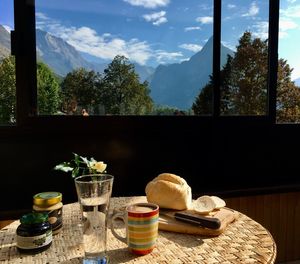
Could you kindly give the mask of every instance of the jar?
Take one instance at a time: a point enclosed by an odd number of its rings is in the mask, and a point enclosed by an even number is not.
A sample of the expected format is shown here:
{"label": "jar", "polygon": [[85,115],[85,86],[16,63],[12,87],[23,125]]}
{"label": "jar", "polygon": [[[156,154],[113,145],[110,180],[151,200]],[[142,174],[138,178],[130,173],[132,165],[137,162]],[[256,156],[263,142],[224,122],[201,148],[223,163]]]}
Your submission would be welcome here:
{"label": "jar", "polygon": [[62,213],[63,204],[62,201],[62,194],[58,192],[43,192],[37,194],[33,196],[33,208],[34,212],[40,212],[47,213],[49,221],[52,227],[52,229],[53,235],[57,234],[61,229],[63,224]]}
{"label": "jar", "polygon": [[30,213],[22,216],[20,220],[21,224],[18,227],[16,232],[17,236],[16,242],[17,248],[20,253],[35,254],[43,251],[47,249],[51,246],[52,242],[52,230],[51,225],[48,221],[48,214],[42,213]]}

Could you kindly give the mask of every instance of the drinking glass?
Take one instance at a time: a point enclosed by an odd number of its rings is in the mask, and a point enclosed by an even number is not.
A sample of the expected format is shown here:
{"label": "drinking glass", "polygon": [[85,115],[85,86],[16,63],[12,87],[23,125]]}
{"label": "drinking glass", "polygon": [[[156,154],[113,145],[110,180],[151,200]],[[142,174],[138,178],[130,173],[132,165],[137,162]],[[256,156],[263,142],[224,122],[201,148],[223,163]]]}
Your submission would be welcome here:
{"label": "drinking glass", "polygon": [[75,178],[75,184],[82,215],[83,241],[85,256],[83,263],[98,263],[104,264],[108,263],[107,248],[107,228],[109,204],[112,191],[113,181],[114,177],[112,175],[104,174],[95,174],[91,175],[85,175]]}

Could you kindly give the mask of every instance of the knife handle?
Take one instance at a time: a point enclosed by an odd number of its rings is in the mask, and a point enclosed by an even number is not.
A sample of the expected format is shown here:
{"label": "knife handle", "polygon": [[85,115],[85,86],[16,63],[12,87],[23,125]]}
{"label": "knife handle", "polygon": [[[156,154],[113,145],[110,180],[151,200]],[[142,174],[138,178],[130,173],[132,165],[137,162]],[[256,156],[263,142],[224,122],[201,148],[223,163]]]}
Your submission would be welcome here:
{"label": "knife handle", "polygon": [[219,219],[217,218],[206,217],[200,216],[196,216],[189,214],[176,212],[174,215],[175,219],[181,221],[196,225],[200,225],[200,226],[212,229],[219,229],[221,225],[221,223]]}

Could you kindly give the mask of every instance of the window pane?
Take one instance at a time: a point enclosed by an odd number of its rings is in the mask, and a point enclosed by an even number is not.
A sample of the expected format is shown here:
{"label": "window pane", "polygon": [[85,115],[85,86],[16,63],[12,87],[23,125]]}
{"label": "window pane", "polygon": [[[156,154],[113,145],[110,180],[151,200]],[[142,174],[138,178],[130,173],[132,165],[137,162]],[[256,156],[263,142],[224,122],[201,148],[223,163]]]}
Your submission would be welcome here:
{"label": "window pane", "polygon": [[[46,1],[36,0],[36,22],[38,73],[38,104],[39,114],[96,115],[194,115],[192,108],[200,92],[210,81],[212,70],[212,29],[213,15],[212,0],[201,1],[197,0],[184,1],[178,0],[145,1],[119,0],[100,1],[92,0],[56,0]],[[206,108],[196,114],[211,114],[211,93],[207,93],[199,99]]]}
{"label": "window pane", "polygon": [[299,32],[300,22],[300,1],[282,0],[280,2],[279,39],[279,54],[277,88],[277,122],[282,123],[300,123],[300,67],[299,63],[300,59],[299,46],[300,36]]}
{"label": "window pane", "polygon": [[[222,43],[221,52],[222,56],[221,61],[221,114],[226,115],[265,115],[267,106],[267,87],[268,53],[268,45],[267,41],[268,35],[269,0],[254,1],[250,0],[226,0],[222,2]],[[226,54],[231,56],[226,58]]]}
{"label": "window pane", "polygon": [[13,56],[11,56],[11,48],[10,33],[14,26],[13,5],[13,1],[9,0],[0,0],[0,125],[5,125],[14,124],[16,121],[16,96],[15,73],[15,61]]}

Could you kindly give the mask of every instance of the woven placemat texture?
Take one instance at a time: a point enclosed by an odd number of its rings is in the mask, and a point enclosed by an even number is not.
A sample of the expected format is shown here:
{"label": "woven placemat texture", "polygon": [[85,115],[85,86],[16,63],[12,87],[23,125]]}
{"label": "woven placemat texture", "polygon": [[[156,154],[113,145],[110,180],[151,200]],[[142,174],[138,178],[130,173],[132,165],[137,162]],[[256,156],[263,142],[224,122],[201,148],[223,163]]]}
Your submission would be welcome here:
{"label": "woven placemat texture", "polygon": [[[195,235],[188,235],[169,232],[159,231],[159,236],[156,247],[152,253],[144,256],[137,256],[130,253],[125,244],[115,238],[109,230],[108,233],[108,254],[110,259],[110,263],[137,263],[141,264],[152,263],[178,264],[195,263],[203,263],[207,264],[220,263],[224,264],[231,263],[274,263],[276,256],[276,245],[272,237],[268,231],[259,224],[241,213],[238,220],[228,226],[224,233],[215,238],[206,238]],[[82,263],[83,253],[83,248],[81,244],[81,231],[79,205],[76,203],[63,206],[63,219],[64,225],[62,231],[53,237],[53,243],[49,249],[41,253],[34,255],[20,255],[17,250],[15,244],[15,233],[19,222],[14,222],[0,231],[0,263],[31,264],[61,263],[66,264],[71,264]],[[146,197],[121,197],[121,198],[111,198],[111,210],[130,203],[144,201]],[[124,234],[125,231],[121,222],[117,227],[117,231]]]}

